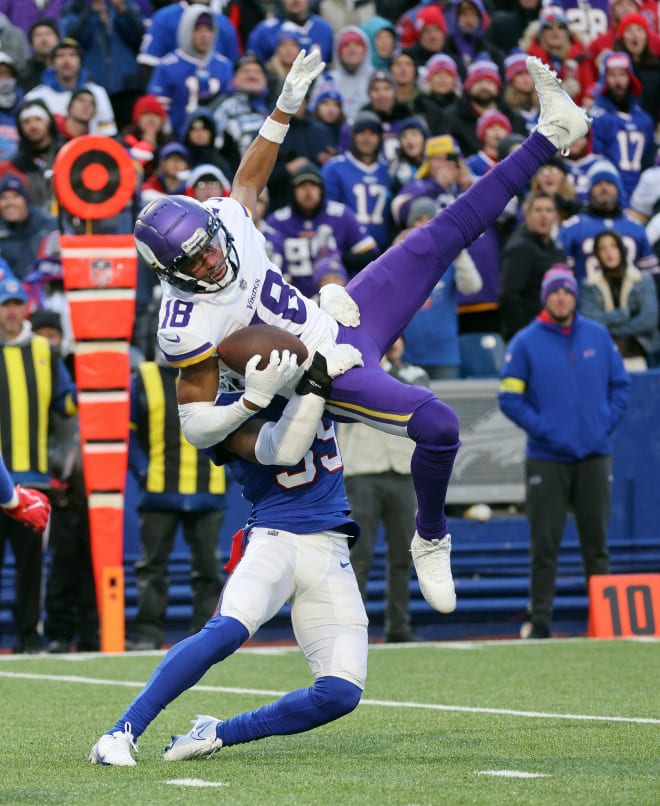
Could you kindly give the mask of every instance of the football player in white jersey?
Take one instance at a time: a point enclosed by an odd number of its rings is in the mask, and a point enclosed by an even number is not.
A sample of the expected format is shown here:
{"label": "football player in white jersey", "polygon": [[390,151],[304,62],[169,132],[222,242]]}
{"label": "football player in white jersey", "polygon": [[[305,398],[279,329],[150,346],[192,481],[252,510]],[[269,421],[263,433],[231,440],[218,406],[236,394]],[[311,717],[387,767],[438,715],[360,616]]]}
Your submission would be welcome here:
{"label": "football player in white jersey", "polygon": [[[540,99],[541,111],[537,128],[523,144],[423,227],[416,229],[357,274],[345,289],[331,285],[324,287],[319,306],[288,285],[266,255],[263,239],[250,220],[259,195],[270,175],[290,120],[323,67],[315,51],[308,55],[301,51],[291,68],[278,101],[238,167],[229,199],[211,199],[203,205],[187,197],[164,197],[142,209],[135,226],[136,245],[144,261],[162,278],[164,290],[158,339],[166,358],[180,369],[178,396],[182,429],[188,440],[201,449],[221,441],[254,413],[254,400],[245,397],[230,406],[215,406],[220,376],[216,347],[229,334],[245,326],[263,322],[286,329],[301,338],[309,351],[308,368],[316,352],[325,353],[334,343],[351,344],[361,352],[364,366],[355,366],[353,354],[333,383],[326,409],[337,419],[359,420],[392,433],[410,436],[416,443],[410,468],[419,506],[411,550],[421,590],[428,603],[441,612],[452,612],[457,604],[450,564],[451,541],[443,508],[454,460],[460,444],[457,415],[428,389],[400,383],[381,368],[379,360],[423,304],[454,258],[484,231],[548,158],[588,132],[591,121],[563,91],[555,75],[536,58],[526,60]],[[260,461],[260,441],[255,452]]]}

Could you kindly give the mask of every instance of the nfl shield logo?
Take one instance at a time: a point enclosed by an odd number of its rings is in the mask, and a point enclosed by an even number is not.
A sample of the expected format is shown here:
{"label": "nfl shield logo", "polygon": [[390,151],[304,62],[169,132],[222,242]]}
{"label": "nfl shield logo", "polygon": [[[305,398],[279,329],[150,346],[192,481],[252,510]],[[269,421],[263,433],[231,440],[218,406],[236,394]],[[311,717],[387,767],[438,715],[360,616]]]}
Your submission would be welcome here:
{"label": "nfl shield logo", "polygon": [[106,259],[99,258],[90,262],[90,280],[93,285],[99,287],[105,287],[112,284],[113,269],[112,262]]}

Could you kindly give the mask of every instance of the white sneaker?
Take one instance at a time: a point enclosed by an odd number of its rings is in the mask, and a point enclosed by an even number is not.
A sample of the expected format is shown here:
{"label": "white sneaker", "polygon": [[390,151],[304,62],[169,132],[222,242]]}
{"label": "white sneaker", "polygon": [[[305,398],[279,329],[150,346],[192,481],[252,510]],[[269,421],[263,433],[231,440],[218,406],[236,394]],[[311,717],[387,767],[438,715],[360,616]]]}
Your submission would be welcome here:
{"label": "white sneaker", "polygon": [[162,757],[164,761],[181,761],[208,757],[219,751],[222,746],[222,742],[216,735],[216,727],[222,721],[210,716],[199,714],[195,720],[191,720],[192,730],[184,735],[172,736],[172,743],[166,748]]}
{"label": "white sneaker", "polygon": [[89,761],[94,764],[113,766],[136,766],[136,762],[132,755],[131,750],[139,752],[134,742],[130,723],[126,723],[124,731],[117,730],[112,733],[102,735],[90,752]]}
{"label": "white sneaker", "polygon": [[587,134],[593,121],[585,111],[579,108],[561,86],[561,82],[553,71],[538,58],[529,56],[526,60],[527,70],[533,79],[539,99],[540,107],[539,121],[535,129],[546,137],[560,150],[566,150],[573,142]]}
{"label": "white sneaker", "polygon": [[426,601],[434,608],[440,612],[447,613],[453,612],[456,607],[456,594],[450,565],[451,537],[448,533],[443,539],[428,540],[421,538],[416,531],[411,543],[411,552],[421,591]]}

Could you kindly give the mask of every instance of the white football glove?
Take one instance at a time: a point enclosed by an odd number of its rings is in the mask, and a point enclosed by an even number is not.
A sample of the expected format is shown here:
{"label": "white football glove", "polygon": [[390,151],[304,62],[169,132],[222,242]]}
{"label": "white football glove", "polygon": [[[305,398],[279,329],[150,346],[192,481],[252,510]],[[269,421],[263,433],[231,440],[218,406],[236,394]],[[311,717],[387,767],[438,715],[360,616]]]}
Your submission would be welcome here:
{"label": "white football glove", "polygon": [[312,394],[326,399],[330,397],[332,380],[353,367],[363,366],[362,354],[357,348],[349,344],[334,344],[324,353],[317,351],[314,355],[311,364],[300,380],[295,389],[296,393],[301,396]]}
{"label": "white football glove", "polygon": [[329,283],[321,288],[319,292],[319,300],[320,308],[330,315],[337,323],[350,327],[357,327],[360,323],[360,311],[357,304],[348,293],[344,287],[333,283]]}
{"label": "white football glove", "polygon": [[297,112],[305,97],[309,88],[325,67],[325,63],[321,59],[319,52],[315,47],[308,56],[304,49],[299,52],[286,77],[282,91],[276,103],[276,107],[284,113],[292,115]]}
{"label": "white football glove", "polygon": [[326,363],[326,370],[329,377],[333,379],[343,374],[351,368],[364,365],[360,350],[349,344],[341,343],[343,344],[335,344],[323,353]]}
{"label": "white football glove", "polygon": [[261,360],[261,355],[255,355],[247,362],[245,370],[245,391],[243,396],[245,401],[261,408],[267,407],[278,392],[295,378],[298,372],[297,356],[284,349],[281,358],[278,350],[273,350],[270,355],[268,366],[263,370],[258,370],[257,366]]}

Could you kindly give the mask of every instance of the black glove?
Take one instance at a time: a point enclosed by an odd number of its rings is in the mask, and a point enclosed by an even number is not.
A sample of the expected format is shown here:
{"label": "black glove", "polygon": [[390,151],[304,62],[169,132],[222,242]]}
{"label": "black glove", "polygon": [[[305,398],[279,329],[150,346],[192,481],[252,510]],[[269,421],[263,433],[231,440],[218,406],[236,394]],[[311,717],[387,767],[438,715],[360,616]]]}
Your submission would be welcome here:
{"label": "black glove", "polygon": [[304,374],[296,387],[295,391],[298,395],[315,394],[326,399],[330,396],[330,392],[332,379],[328,372],[326,358],[321,353],[316,352],[313,358],[311,366]]}

